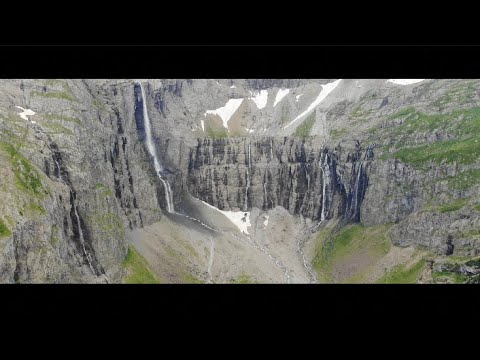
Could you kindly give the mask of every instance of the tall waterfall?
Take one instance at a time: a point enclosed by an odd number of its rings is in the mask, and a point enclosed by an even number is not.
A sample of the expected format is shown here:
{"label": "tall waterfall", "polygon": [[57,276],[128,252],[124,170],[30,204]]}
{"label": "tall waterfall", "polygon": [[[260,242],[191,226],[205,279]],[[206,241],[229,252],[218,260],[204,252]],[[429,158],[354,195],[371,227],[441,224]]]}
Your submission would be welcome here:
{"label": "tall waterfall", "polygon": [[147,150],[152,157],[154,162],[154,167],[157,175],[164,187],[165,194],[165,198],[167,203],[167,210],[170,214],[174,212],[173,198],[173,194],[169,184],[167,180],[162,178],[161,174],[162,168],[159,162],[156,152],[155,144],[154,144],[151,130],[151,126],[148,114],[145,92],[142,83],[138,82],[140,86],[142,95],[143,111],[143,116],[146,139]]}
{"label": "tall waterfall", "polygon": [[[73,202],[72,204],[77,223],[80,241],[84,253],[87,259],[87,261],[91,270],[94,275],[96,275],[96,274],[91,262],[90,255],[86,250],[85,243],[85,241],[81,224],[80,218],[77,210],[77,206]],[[74,200],[75,198],[72,192],[71,195],[72,196]]]}
{"label": "tall waterfall", "polygon": [[330,181],[330,170],[328,162],[328,153],[326,153],[324,159],[322,166],[322,181],[323,185],[322,190],[322,204],[321,217],[321,221],[324,221],[326,219],[327,209],[327,198],[326,200],[327,192],[327,185]]}
{"label": "tall waterfall", "polygon": [[248,149],[248,162],[246,174],[247,177],[246,181],[245,196],[244,211],[247,211],[248,207],[248,191],[251,184],[250,178],[251,174],[250,175],[251,163],[251,145],[249,142]]}

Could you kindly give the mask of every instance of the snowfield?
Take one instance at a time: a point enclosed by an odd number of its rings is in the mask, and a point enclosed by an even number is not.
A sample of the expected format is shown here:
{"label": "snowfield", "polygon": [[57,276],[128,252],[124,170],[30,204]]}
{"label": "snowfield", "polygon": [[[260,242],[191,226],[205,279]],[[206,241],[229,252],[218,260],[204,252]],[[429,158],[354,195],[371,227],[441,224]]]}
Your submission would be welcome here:
{"label": "snowfield", "polygon": [[217,115],[221,117],[223,124],[224,127],[228,129],[228,122],[231,117],[242,103],[244,99],[240,99],[229,99],[225,106],[222,107],[215,110],[207,110],[204,115],[205,117],[209,114]]}
{"label": "snowfield", "polygon": [[35,115],[35,112],[29,109],[24,109],[23,107],[17,106],[16,107],[23,111],[20,114],[19,112],[20,117],[25,120],[30,120],[26,117],[29,116]]}
{"label": "snowfield", "polygon": [[420,82],[426,80],[424,79],[390,79],[385,82],[387,83],[391,83],[399,85],[408,85]]}
{"label": "snowfield", "polygon": [[258,109],[261,109],[265,107],[268,99],[268,91],[266,90],[262,90],[258,93],[254,93],[250,92],[252,96],[252,97],[248,98],[254,101]]}
{"label": "snowfield", "polygon": [[310,105],[305,111],[300,114],[293,120],[282,129],[284,129],[288,127],[299,119],[307,115],[317,107],[331,92],[335,89],[342,79],[339,79],[334,82],[323,85],[320,86],[322,86],[322,90],[321,91],[317,97]]}
{"label": "snowfield", "polygon": [[250,218],[250,212],[238,211],[239,212],[229,211],[224,211],[217,208],[203,201],[201,202],[203,203],[209,207],[221,213],[227,217],[233,224],[237,226],[240,231],[248,235],[249,234],[247,228],[247,227],[251,227]]}
{"label": "snowfield", "polygon": [[288,89],[282,90],[284,89],[279,89],[276,95],[276,97],[273,106],[274,107],[289,93],[290,89]]}

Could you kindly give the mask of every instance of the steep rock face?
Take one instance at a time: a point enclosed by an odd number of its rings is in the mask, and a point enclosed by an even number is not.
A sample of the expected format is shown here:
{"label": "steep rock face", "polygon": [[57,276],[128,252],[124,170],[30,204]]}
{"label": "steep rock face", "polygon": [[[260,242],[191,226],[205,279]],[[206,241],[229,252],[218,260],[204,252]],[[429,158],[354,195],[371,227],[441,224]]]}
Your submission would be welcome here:
{"label": "steep rock face", "polygon": [[279,139],[269,138],[260,139],[210,139],[198,140],[197,147],[191,150],[187,179],[187,186],[190,194],[221,209],[229,210],[234,209],[246,210],[254,207],[265,210],[281,205],[292,214],[300,214],[313,220],[323,220],[331,218],[340,217],[354,221],[360,221],[360,208],[368,182],[368,168],[373,156],[373,148],[361,149],[359,143],[355,152],[346,152],[340,148],[331,150],[327,148],[316,149],[304,141],[288,138]]}
{"label": "steep rock face", "polygon": [[[2,140],[2,161],[5,173],[5,185],[11,189],[12,196],[3,203],[1,216],[12,235],[0,239],[3,248],[0,274],[2,282],[118,282],[123,275],[122,262],[127,252],[126,231],[158,220],[160,216],[157,194],[157,185],[143,147],[138,137],[134,119],[133,87],[129,83],[100,87],[94,81],[37,80],[6,83],[3,88],[10,97],[4,97],[1,126]],[[35,109],[35,123],[20,119],[13,109],[16,104]],[[32,189],[27,180],[34,184],[41,184]],[[45,195],[36,190],[41,187],[45,189]]]}

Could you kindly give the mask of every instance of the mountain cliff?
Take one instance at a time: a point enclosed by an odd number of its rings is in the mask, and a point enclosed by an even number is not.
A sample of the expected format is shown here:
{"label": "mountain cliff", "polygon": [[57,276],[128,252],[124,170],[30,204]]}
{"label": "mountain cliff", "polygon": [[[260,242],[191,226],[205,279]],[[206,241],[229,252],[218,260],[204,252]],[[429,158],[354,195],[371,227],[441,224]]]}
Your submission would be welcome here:
{"label": "mountain cliff", "polygon": [[480,82],[476,80],[425,80],[419,81],[335,79],[175,80],[38,80],[2,80],[0,90],[0,282],[92,282],[96,283],[141,282],[146,278],[158,282],[478,282],[480,225]]}

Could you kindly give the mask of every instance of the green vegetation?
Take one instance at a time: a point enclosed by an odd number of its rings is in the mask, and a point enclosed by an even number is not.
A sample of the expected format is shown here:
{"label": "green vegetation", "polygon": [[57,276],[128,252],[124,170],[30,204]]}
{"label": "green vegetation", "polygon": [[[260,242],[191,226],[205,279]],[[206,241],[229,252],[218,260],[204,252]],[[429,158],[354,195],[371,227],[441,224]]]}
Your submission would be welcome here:
{"label": "green vegetation", "polygon": [[310,136],[310,132],[312,128],[315,121],[315,111],[314,111],[296,128],[295,132],[295,136],[301,137],[302,138],[306,138]]}
{"label": "green vegetation", "polygon": [[189,284],[203,284],[203,282],[199,279],[193,275],[187,272],[183,272],[181,277],[182,283]]}
{"label": "green vegetation", "polygon": [[404,148],[389,156],[394,157],[406,163],[410,163],[416,168],[423,168],[427,162],[434,162],[438,164],[443,163],[451,163],[456,162],[464,164],[470,164],[476,161],[480,158],[480,142],[473,137],[465,140],[452,140],[440,141],[409,148]]}
{"label": "green vegetation", "polygon": [[391,270],[381,278],[376,283],[393,284],[406,284],[415,283],[425,267],[426,261],[423,259],[407,268],[405,265],[398,265]]}
{"label": "green vegetation", "polygon": [[106,105],[104,102],[96,98],[93,101],[93,106],[102,111],[111,111]]}
{"label": "green vegetation", "polygon": [[160,283],[156,276],[154,274],[149,267],[146,261],[133,247],[129,247],[126,257],[123,264],[127,271],[127,275],[123,282],[130,284],[156,284]]}
{"label": "green vegetation", "polygon": [[433,271],[432,276],[435,283],[452,283],[456,284],[463,283],[478,283],[478,275],[470,275],[470,276],[462,274],[460,268],[464,265],[476,268],[480,268],[480,258],[473,258],[466,256],[450,256],[447,262],[443,263],[442,267],[442,271]]}
{"label": "green vegetation", "polygon": [[396,118],[409,116],[415,113],[415,108],[413,107],[408,107],[401,110],[394,114],[389,116],[388,119],[396,119]]}
{"label": "green vegetation", "polygon": [[112,196],[113,194],[110,188],[105,185],[101,183],[98,183],[94,185],[94,190],[101,191],[101,195],[104,196]]}
{"label": "green vegetation", "polygon": [[475,206],[474,205],[474,209],[478,211],[480,211],[480,204]]}
{"label": "green vegetation", "polygon": [[281,115],[280,122],[282,125],[287,122],[288,122],[290,115],[289,110],[289,106],[285,105],[282,106],[282,111]]}
{"label": "green vegetation", "polygon": [[65,127],[59,124],[53,123],[43,123],[42,125],[48,129],[50,134],[58,134],[73,135],[73,132]]}
{"label": "green vegetation", "polygon": [[6,237],[11,236],[11,232],[5,224],[1,218],[0,219],[0,238],[2,237]]}
{"label": "green vegetation", "polygon": [[448,177],[444,179],[439,180],[447,180],[447,185],[448,183],[449,188],[457,190],[465,190],[471,188],[476,185],[480,185],[480,169],[471,169],[458,174],[457,175]]}
{"label": "green vegetation", "polygon": [[12,167],[16,180],[15,184],[19,189],[34,195],[38,197],[42,197],[48,193],[41,182],[39,173],[34,168],[32,164],[25,158],[21,155],[13,145],[5,143],[0,143],[1,148],[9,155]]}
{"label": "green vegetation", "polygon": [[230,283],[239,284],[253,284],[257,282],[254,282],[251,276],[246,274],[240,274],[237,279],[234,280]]}
{"label": "green vegetation", "polygon": [[363,108],[365,101],[363,101],[357,105],[352,111],[350,114],[350,117],[355,118],[364,118],[369,116],[372,114],[373,110],[367,110]]}
{"label": "green vegetation", "polygon": [[60,240],[59,236],[60,228],[55,224],[53,224],[51,230],[50,241],[51,245],[55,247],[59,242]]}
{"label": "green vegetation", "polygon": [[349,282],[361,282],[368,273],[369,268],[379,259],[383,256],[387,254],[390,249],[391,244],[387,233],[391,225],[378,225],[367,227],[359,224],[357,225],[349,225],[336,234],[331,237],[328,229],[324,229],[318,233],[317,240],[316,255],[313,261],[313,266],[322,281],[330,282],[334,281],[333,276],[334,270],[343,263],[352,263],[357,262],[357,259],[366,257],[369,259],[365,265],[360,267],[357,272],[342,280]]}
{"label": "green vegetation", "polygon": [[35,203],[29,203],[26,209],[34,214],[46,214],[46,210],[41,206]]}
{"label": "green vegetation", "polygon": [[331,134],[332,139],[337,139],[342,137],[349,132],[348,131],[348,130],[344,128],[340,128],[342,129],[332,129],[330,132],[330,136]]}
{"label": "green vegetation", "polygon": [[439,212],[442,213],[450,212],[459,210],[465,206],[466,202],[466,200],[464,199],[459,199],[451,203],[439,206],[438,209]]}
{"label": "green vegetation", "polygon": [[32,91],[30,95],[35,96],[47,98],[52,98],[61,99],[69,101],[74,101],[78,102],[78,100],[70,93],[66,91],[60,92],[44,92]]}
{"label": "green vegetation", "polygon": [[432,274],[433,282],[436,283],[440,282],[443,283],[449,283],[460,284],[465,283],[468,279],[468,277],[464,275],[453,272],[433,272]]}
{"label": "green vegetation", "polygon": [[81,125],[83,125],[82,124],[81,120],[75,117],[71,117],[55,114],[43,114],[42,116],[47,120],[56,121],[61,120],[59,121],[72,122],[76,124]]}
{"label": "green vegetation", "polygon": [[461,238],[469,237],[474,236],[480,236],[480,229],[468,229],[470,230],[466,230],[460,233],[458,237]]}
{"label": "green vegetation", "polygon": [[49,86],[53,86],[57,84],[64,86],[65,82],[65,80],[53,79],[45,79],[45,85]]}
{"label": "green vegetation", "polygon": [[228,131],[223,126],[219,127],[217,127],[210,121],[205,121],[205,132],[207,136],[213,139],[217,139],[224,138],[228,137]]}
{"label": "green vegetation", "polygon": [[474,80],[466,83],[462,83],[455,86],[449,91],[447,92],[432,104],[442,109],[447,105],[452,103],[458,106],[473,102],[476,92],[478,88],[478,81]]}
{"label": "green vegetation", "polygon": [[[480,108],[462,109],[445,114],[436,114],[432,115],[416,112],[411,107],[402,110],[391,116],[390,119],[405,116],[405,122],[400,126],[382,129],[382,133],[395,139],[395,143],[388,148],[394,151],[384,153],[383,158],[395,157],[420,169],[425,167],[427,162],[444,163],[451,163],[456,162],[464,164],[474,163],[480,156],[480,142],[476,134],[480,133]],[[416,145],[415,134],[422,133],[436,133],[434,132],[446,133],[457,137],[454,139],[442,140],[427,144]]]}
{"label": "green vegetation", "polygon": [[103,231],[116,236],[124,237],[126,233],[125,227],[122,220],[116,214],[112,213],[92,213],[89,217],[92,223],[93,223],[97,226]]}

